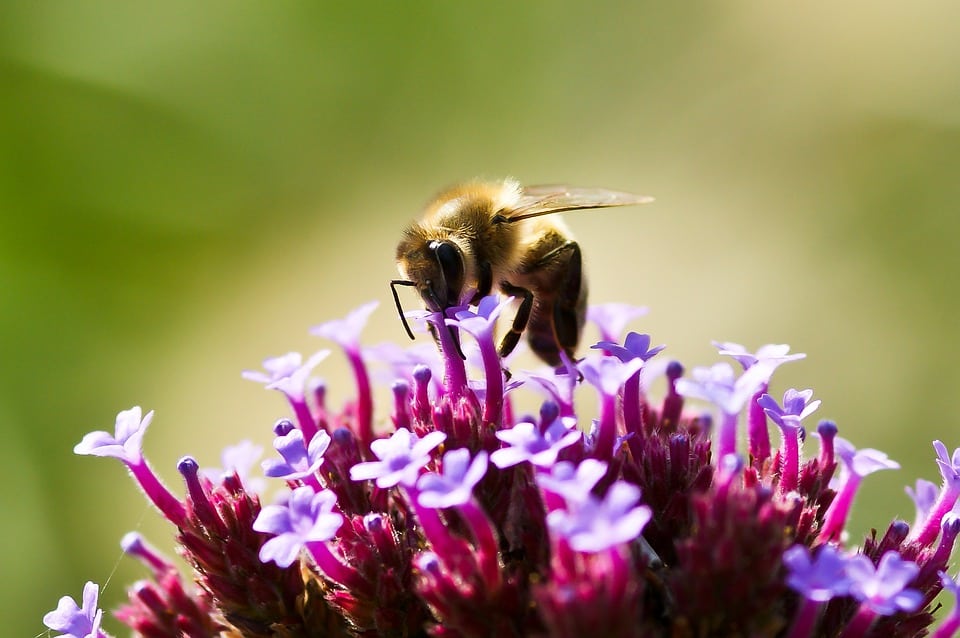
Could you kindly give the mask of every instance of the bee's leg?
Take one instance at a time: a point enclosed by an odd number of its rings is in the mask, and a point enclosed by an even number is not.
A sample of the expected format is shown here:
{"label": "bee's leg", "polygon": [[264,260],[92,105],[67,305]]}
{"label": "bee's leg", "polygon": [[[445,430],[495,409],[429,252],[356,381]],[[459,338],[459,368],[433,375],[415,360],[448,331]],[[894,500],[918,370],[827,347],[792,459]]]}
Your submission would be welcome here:
{"label": "bee's leg", "polygon": [[581,330],[585,319],[586,303],[586,288],[582,268],[582,256],[579,246],[576,242],[570,242],[552,252],[552,258],[563,265],[562,271],[564,274],[559,287],[553,310],[554,329],[558,343],[572,360],[574,357],[574,351],[579,341]]}
{"label": "bee's leg", "polygon": [[501,358],[508,356],[515,348],[529,320],[534,300],[533,292],[505,281],[500,284],[501,290],[506,294],[518,297],[522,297],[522,301],[513,321],[510,329],[503,337],[498,348],[498,353]]}
{"label": "bee's leg", "polygon": [[478,282],[476,294],[474,298],[475,302],[479,302],[482,298],[491,294],[493,283],[492,267],[488,261],[481,261],[478,265]]}

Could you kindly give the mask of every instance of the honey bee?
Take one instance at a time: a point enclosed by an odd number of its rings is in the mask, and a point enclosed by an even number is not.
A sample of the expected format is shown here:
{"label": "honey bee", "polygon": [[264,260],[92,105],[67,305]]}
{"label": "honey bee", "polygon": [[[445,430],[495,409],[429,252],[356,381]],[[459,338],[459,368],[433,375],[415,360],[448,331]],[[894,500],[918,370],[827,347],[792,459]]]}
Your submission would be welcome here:
{"label": "honey bee", "polygon": [[521,301],[509,330],[503,335],[498,350],[502,358],[515,348],[524,330],[532,350],[546,363],[559,366],[561,350],[572,359],[585,321],[588,288],[583,271],[581,249],[561,219],[551,215],[565,211],[645,204],[653,198],[602,189],[585,189],[558,185],[523,187],[513,179],[494,182],[470,182],[443,191],[427,206],[423,219],[407,227],[397,247],[396,258],[401,278],[391,281],[391,290],[406,332],[413,339],[401,306],[396,286],[415,287],[428,310],[441,313],[451,307],[476,302],[496,289]]}

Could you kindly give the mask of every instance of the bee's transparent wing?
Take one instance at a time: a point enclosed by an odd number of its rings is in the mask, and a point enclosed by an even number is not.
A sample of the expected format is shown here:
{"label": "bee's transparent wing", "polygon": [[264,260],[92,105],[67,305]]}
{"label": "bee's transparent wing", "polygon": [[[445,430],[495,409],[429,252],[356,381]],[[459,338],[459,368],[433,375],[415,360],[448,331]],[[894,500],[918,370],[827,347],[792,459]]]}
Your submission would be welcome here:
{"label": "bee's transparent wing", "polygon": [[508,211],[504,211],[503,215],[508,221],[513,222],[538,216],[573,210],[590,209],[643,204],[652,202],[654,198],[600,188],[581,188],[564,185],[540,185],[523,188],[518,203]]}

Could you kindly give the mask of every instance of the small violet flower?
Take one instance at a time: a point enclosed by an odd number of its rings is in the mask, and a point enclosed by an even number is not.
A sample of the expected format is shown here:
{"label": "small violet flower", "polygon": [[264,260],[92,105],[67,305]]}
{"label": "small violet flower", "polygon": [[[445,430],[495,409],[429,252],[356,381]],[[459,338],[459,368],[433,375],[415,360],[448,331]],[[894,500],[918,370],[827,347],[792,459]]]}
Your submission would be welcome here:
{"label": "small violet flower", "polygon": [[43,619],[44,624],[50,629],[61,633],[56,638],[101,638],[100,628],[103,612],[98,607],[99,588],[94,582],[87,582],[83,588],[82,605],[78,606],[72,597],[65,596],[60,599],[57,609],[46,614]]}
{"label": "small violet flower", "polygon": [[374,301],[361,306],[342,319],[331,320],[315,326],[310,329],[310,334],[322,337],[335,342],[344,348],[359,349],[359,337],[366,325],[369,318],[378,306],[379,302]]}
{"label": "small violet flower", "polygon": [[588,306],[587,319],[597,326],[601,334],[601,340],[614,342],[619,340],[627,324],[634,319],[644,316],[650,311],[647,307],[637,306],[621,303],[608,303]]}
{"label": "small violet flower", "polygon": [[206,468],[200,471],[212,481],[216,480],[220,476],[226,473],[236,472],[240,477],[246,481],[252,469],[263,454],[263,447],[255,444],[249,440],[242,440],[236,444],[226,446],[221,453],[221,468]]}
{"label": "small violet flower", "polygon": [[749,403],[748,420],[748,438],[750,455],[761,463],[770,457],[771,449],[766,424],[766,414],[756,400],[768,391],[769,377],[781,364],[806,358],[804,353],[789,354],[790,346],[785,344],[769,344],[762,346],[754,353],[749,352],[745,346],[731,342],[715,342],[714,346],[718,348],[719,354],[730,356],[740,364],[744,371],[754,368],[765,371],[763,379]]}
{"label": "small violet flower", "polygon": [[574,550],[589,553],[599,552],[634,539],[639,535],[652,516],[650,508],[643,505],[637,505],[640,498],[640,490],[636,486],[623,482],[616,482],[609,489],[603,500],[591,497],[579,502],[572,503],[572,508],[567,510],[556,510],[547,514],[547,524],[552,535],[566,540]]}
{"label": "small violet flower", "polygon": [[273,478],[280,478],[288,480],[302,479],[314,474],[320,467],[324,460],[324,455],[330,444],[331,438],[326,432],[320,431],[316,433],[310,441],[309,446],[305,445],[303,433],[299,429],[294,429],[274,439],[274,446],[284,460],[272,459],[265,460],[262,465],[265,476]]}
{"label": "small violet flower", "polygon": [[651,335],[630,332],[622,345],[614,341],[601,341],[591,346],[591,349],[603,350],[616,357],[623,363],[636,358],[647,361],[664,349],[664,345],[651,347]]}
{"label": "small violet flower", "polygon": [[762,346],[754,353],[750,353],[745,346],[732,342],[716,342],[712,344],[719,349],[719,354],[730,356],[736,360],[745,370],[759,363],[777,364],[804,359],[807,355],[803,353],[789,354],[790,346],[786,344],[769,344]]}
{"label": "small violet flower", "polygon": [[756,403],[772,421],[780,427],[783,445],[781,458],[783,465],[781,476],[780,489],[785,493],[796,489],[799,481],[800,455],[800,430],[802,420],[814,412],[820,405],[821,401],[811,401],[813,390],[798,391],[791,388],[783,394],[783,408],[769,394],[763,394],[756,399]]}
{"label": "small violet flower", "polygon": [[786,584],[806,599],[820,603],[826,602],[837,596],[845,596],[849,591],[851,582],[846,573],[848,559],[831,544],[822,545],[813,558],[808,547],[796,545],[788,549],[783,556],[783,561],[789,572]]}
{"label": "small violet flower", "polygon": [[555,420],[542,431],[534,423],[522,422],[509,429],[498,431],[495,436],[509,446],[495,451],[491,454],[490,461],[499,468],[503,469],[527,461],[538,467],[547,468],[554,464],[560,451],[574,444],[581,439],[582,435],[576,428],[574,419],[567,417],[560,417]]}
{"label": "small violet flower", "polygon": [[378,487],[388,488],[398,484],[415,485],[420,470],[431,460],[430,452],[446,439],[446,434],[437,431],[429,433],[421,439],[405,428],[400,428],[388,439],[376,439],[371,445],[371,449],[379,460],[359,463],[350,468],[350,478],[355,481],[375,479]]}
{"label": "small violet flower", "polygon": [[736,440],[737,416],[748,401],[769,378],[772,371],[769,366],[759,364],[752,366],[737,377],[732,367],[726,363],[718,363],[708,368],[700,367],[692,371],[693,379],[679,379],[676,383],[676,391],[686,397],[708,401],[719,408],[723,417],[717,439],[717,453],[721,456],[736,453]]}
{"label": "small violet flower", "polygon": [[262,364],[266,372],[247,370],[243,371],[241,376],[245,379],[264,384],[266,389],[280,391],[286,396],[305,436],[310,439],[317,430],[317,424],[307,404],[305,396],[305,385],[314,368],[330,354],[330,350],[323,350],[314,354],[303,362],[301,353],[291,352],[284,355],[265,359]]}
{"label": "small violet flower", "polygon": [[263,367],[266,372],[254,370],[244,370],[241,375],[244,379],[264,384],[266,389],[277,389],[289,397],[303,399],[306,381],[316,366],[329,356],[330,350],[321,350],[312,355],[305,361],[299,352],[290,352],[284,355],[268,358],[263,361]]}
{"label": "small violet flower", "polygon": [[147,428],[151,422],[154,414],[152,410],[143,417],[139,405],[128,410],[122,411],[116,416],[114,436],[102,431],[89,432],[74,448],[74,453],[80,455],[104,456],[116,458],[126,465],[147,496],[162,513],[173,523],[179,526],[186,515],[182,504],[163,484],[147,463],[142,454],[142,441]]}
{"label": "small violet flower", "polygon": [[609,460],[614,455],[617,436],[617,406],[617,397],[621,389],[643,366],[645,362],[641,357],[624,362],[614,357],[603,357],[596,359],[585,359],[577,366],[585,380],[597,389],[600,396],[600,416],[593,447],[593,452],[599,460]]}
{"label": "small violet flower", "polygon": [[150,411],[144,417],[139,406],[117,413],[115,425],[115,433],[112,435],[104,431],[97,431],[89,433],[74,447],[74,453],[80,455],[107,456],[116,458],[128,464],[138,464],[142,462],[142,441],[147,428],[153,419],[154,412]]}
{"label": "small violet flower", "polygon": [[473,489],[486,473],[488,465],[488,456],[486,452],[481,451],[471,461],[469,449],[464,448],[447,451],[442,458],[442,474],[430,473],[422,475],[417,482],[418,500],[421,505],[432,508],[446,508],[465,504],[471,497]]}
{"label": "small violet flower", "polygon": [[926,520],[936,501],[939,493],[937,486],[933,483],[924,479],[917,479],[914,488],[907,486],[904,488],[909,497],[913,500],[916,511],[915,521],[912,528],[919,528],[922,523]]}
{"label": "small violet flower", "polygon": [[323,542],[331,539],[343,523],[343,516],[333,511],[336,504],[336,498],[332,491],[326,490],[319,492],[308,486],[302,486],[293,491],[286,506],[272,505],[263,508],[253,525],[253,530],[270,534],[274,536],[265,542],[260,551],[260,559],[265,562],[271,561],[283,568],[292,564],[306,544],[314,542]]}
{"label": "small violet flower", "polygon": [[922,545],[932,542],[938,534],[943,517],[954,508],[960,498],[960,447],[956,448],[951,456],[946,446],[938,440],[933,442],[934,447],[937,454],[937,462],[943,481],[943,485],[936,500],[927,513],[927,517],[923,524],[916,526],[910,538]]}
{"label": "small violet flower", "polygon": [[848,441],[838,436],[834,441],[835,449],[843,464],[844,476],[839,491],[824,516],[824,521],[820,531],[821,538],[832,541],[841,540],[841,532],[849,515],[855,495],[864,477],[881,470],[899,469],[899,464],[889,459],[887,455],[881,451],[869,448],[858,450]]}
{"label": "small violet flower", "polygon": [[924,599],[920,591],[906,587],[919,573],[919,568],[914,562],[903,560],[896,551],[885,552],[876,568],[867,556],[859,555],[848,560],[845,573],[850,581],[849,593],[877,615],[889,615],[899,611],[911,612],[916,610]]}
{"label": "small violet flower", "polygon": [[550,473],[542,472],[537,474],[537,482],[540,487],[561,497],[568,503],[580,503],[587,500],[591,492],[600,480],[607,473],[608,467],[607,463],[594,459],[585,459],[576,465],[568,461],[558,462],[552,466]]}
{"label": "small violet flower", "polygon": [[944,590],[950,593],[954,600],[954,605],[949,615],[937,629],[931,634],[932,638],[948,638],[955,635],[960,628],[960,582],[947,574],[942,570],[939,574],[942,586]]}

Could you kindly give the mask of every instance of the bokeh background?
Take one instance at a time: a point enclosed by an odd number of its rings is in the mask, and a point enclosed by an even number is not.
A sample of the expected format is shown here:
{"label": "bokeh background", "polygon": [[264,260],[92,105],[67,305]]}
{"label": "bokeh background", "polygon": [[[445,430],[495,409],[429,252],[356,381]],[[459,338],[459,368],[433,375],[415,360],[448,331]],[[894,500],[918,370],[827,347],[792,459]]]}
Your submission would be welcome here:
{"label": "bokeh background", "polygon": [[[374,298],[382,301],[365,341],[403,340],[386,287],[399,231],[439,187],[470,177],[514,175],[523,181],[605,186],[657,196],[654,206],[566,216],[585,252],[594,300],[649,305],[651,313],[630,327],[650,333],[688,366],[715,362],[711,338],[747,343],[787,342],[810,357],[777,373],[774,390],[812,386],[847,438],[888,452],[905,467],[867,480],[854,512],[857,535],[914,511],[902,488],[920,476],[937,480],[930,439],[958,446],[960,223],[960,4],[951,2],[665,3],[385,3],[369,6],[326,3],[55,3],[14,1],[0,7],[0,418],[3,436],[0,606],[7,636],[41,633],[41,617],[65,593],[77,597],[87,578],[105,584],[103,606],[114,608],[142,569],[119,555],[120,535],[135,527],[169,551],[171,535],[114,461],[73,456],[71,447],[90,429],[112,429],[115,412],[135,404],[158,411],[145,445],[153,465],[177,489],[175,461],[188,452],[215,466],[222,447],[245,437],[269,447],[271,422],[286,413],[283,400],[238,376],[268,355],[324,347],[306,328]],[[344,366],[332,357],[321,369],[335,402],[351,393]]]}

